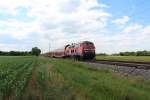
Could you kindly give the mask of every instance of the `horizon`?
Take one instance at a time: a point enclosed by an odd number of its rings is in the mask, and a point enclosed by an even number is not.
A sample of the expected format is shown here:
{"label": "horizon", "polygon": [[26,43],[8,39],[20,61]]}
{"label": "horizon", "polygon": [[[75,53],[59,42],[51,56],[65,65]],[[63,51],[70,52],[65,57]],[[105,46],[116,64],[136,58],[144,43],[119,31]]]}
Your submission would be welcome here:
{"label": "horizon", "polygon": [[[123,51],[112,53],[100,52],[96,52],[96,54],[105,54],[110,55],[122,53],[129,52],[139,52],[135,50],[136,51]],[[12,52],[10,51],[19,52],[31,52],[32,50],[23,51],[23,50],[18,51],[16,50],[4,51],[0,50],[0,52]],[[50,51],[42,52],[41,50],[41,54],[46,54],[44,53],[52,52]],[[148,50],[139,50],[142,51],[147,51],[150,52]],[[55,48],[54,52],[56,50]],[[32,48],[31,47],[31,49],[32,49]]]}
{"label": "horizon", "polygon": [[110,54],[128,51],[141,51],[145,50],[150,51],[150,18],[149,20],[150,13],[150,9],[149,7],[150,1],[138,0],[125,0],[127,1],[117,0],[114,1],[110,0],[58,0],[60,1],[52,0],[4,0],[6,1],[1,1],[0,6],[0,51],[28,51],[32,49],[32,47],[36,47],[40,48],[42,52],[48,52],[50,47],[50,50],[54,50],[71,43],[77,43],[81,41],[90,41],[94,43],[96,48],[96,53],[105,53]]}

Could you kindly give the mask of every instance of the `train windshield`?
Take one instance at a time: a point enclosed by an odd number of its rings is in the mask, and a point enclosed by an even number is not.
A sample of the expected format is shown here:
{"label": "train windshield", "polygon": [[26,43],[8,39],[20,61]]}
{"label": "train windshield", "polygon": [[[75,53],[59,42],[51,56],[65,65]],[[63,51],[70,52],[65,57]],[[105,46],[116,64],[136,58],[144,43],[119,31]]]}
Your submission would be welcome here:
{"label": "train windshield", "polygon": [[84,43],[87,45],[93,45],[93,43]]}
{"label": "train windshield", "polygon": [[91,42],[84,42],[83,44],[86,45],[91,46],[95,45]]}

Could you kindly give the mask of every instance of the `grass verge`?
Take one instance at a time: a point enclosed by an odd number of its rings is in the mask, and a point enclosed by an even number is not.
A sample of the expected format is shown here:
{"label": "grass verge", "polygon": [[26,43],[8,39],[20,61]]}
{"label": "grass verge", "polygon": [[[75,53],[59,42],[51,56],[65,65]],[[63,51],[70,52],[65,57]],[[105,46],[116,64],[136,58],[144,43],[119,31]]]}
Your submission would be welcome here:
{"label": "grass verge", "polygon": [[99,60],[109,60],[122,61],[129,61],[142,62],[150,62],[150,56],[96,56],[96,59]]}
{"label": "grass verge", "polygon": [[57,100],[150,100],[150,94],[149,96],[150,90],[150,82],[145,80],[141,78],[136,78],[126,77],[118,75],[115,74],[110,71],[106,70],[93,70],[92,68],[88,67],[89,65],[78,62],[71,61],[65,60],[49,60],[48,64],[42,67],[41,68],[37,74],[37,81],[39,85],[40,89],[40,91],[42,91],[44,97],[42,98],[48,100],[48,99]]}

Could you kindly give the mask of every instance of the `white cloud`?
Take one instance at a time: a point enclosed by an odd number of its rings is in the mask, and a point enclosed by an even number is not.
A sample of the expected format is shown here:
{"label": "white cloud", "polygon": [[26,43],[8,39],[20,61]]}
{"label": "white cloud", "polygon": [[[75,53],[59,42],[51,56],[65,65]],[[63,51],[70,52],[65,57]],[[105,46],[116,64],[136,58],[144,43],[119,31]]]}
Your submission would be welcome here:
{"label": "white cloud", "polygon": [[133,23],[128,26],[124,28],[123,32],[125,33],[129,33],[136,32],[140,31],[143,27],[142,25],[135,23]]}
{"label": "white cloud", "polygon": [[0,24],[2,25],[4,29],[0,28],[0,35],[9,35],[15,38],[16,39],[22,39],[27,38],[27,36],[33,32],[38,31],[39,26],[37,25],[39,25],[38,22],[34,22],[36,21],[32,22],[28,23],[29,22],[23,22],[13,19],[8,19],[10,20],[6,20],[4,21],[0,20]]}
{"label": "white cloud", "polygon": [[[23,51],[21,50],[26,51],[30,51],[32,47],[32,45],[30,44],[10,44],[4,43],[0,43],[0,47],[1,49],[0,50],[7,51]],[[19,46],[18,47],[18,45],[19,45]]]}
{"label": "white cloud", "polygon": [[142,33],[150,36],[150,25],[145,27],[144,27],[142,31]]}
{"label": "white cloud", "polygon": [[[39,2],[38,1],[36,6],[31,7],[31,11],[28,14],[28,15],[33,16],[38,16],[38,21],[39,19],[41,23],[43,28],[42,27],[42,31],[40,35],[40,41],[45,41],[38,44],[42,44],[45,43],[47,44],[43,47],[42,46],[44,45],[40,45],[42,48],[46,48],[46,45],[48,45],[49,38],[46,37],[52,37],[56,40],[55,44],[60,44],[55,46],[54,48],[56,48],[63,44],[64,43],[70,42],[76,40],[76,43],[78,39],[79,41],[80,34],[84,34],[83,38],[84,37],[88,34],[90,33],[94,34],[104,30],[107,25],[107,20],[108,22],[109,17],[111,17],[111,14],[104,11],[103,10],[104,4],[100,4],[95,0],[65,0],[62,1],[53,1],[53,3],[49,2],[44,3]],[[97,9],[91,9],[95,7],[101,7]],[[77,34],[75,38],[72,38],[75,34]]]}
{"label": "white cloud", "polygon": [[116,19],[112,21],[114,23],[118,25],[122,25],[126,24],[129,20],[130,18],[127,16],[123,16],[122,18]]}
{"label": "white cloud", "polygon": [[36,45],[40,47],[44,51],[48,51],[49,47],[49,41],[51,44],[51,49],[55,49],[60,47],[68,43],[74,42],[78,42],[84,40],[89,40],[94,42],[96,46],[98,52],[114,52],[131,49],[129,50],[137,49],[139,44],[143,43],[149,40],[148,36],[150,36],[150,26],[145,27],[139,24],[135,23],[130,24],[130,22],[128,27],[123,28],[121,32],[115,34],[110,31],[108,23],[110,21],[118,25],[124,26],[124,25],[131,20],[128,16],[124,16],[121,18],[111,21],[112,14],[105,11],[104,9],[109,7],[107,5],[97,2],[97,0],[4,0],[6,1],[1,1],[0,6],[0,10],[4,10],[11,14],[15,14],[18,13],[17,10],[18,7],[23,7],[28,9],[27,15],[36,19],[28,22],[20,21],[16,19],[0,20],[0,23],[5,29],[0,28],[0,36],[5,34],[9,35],[13,37],[17,40],[27,40],[32,38],[32,41],[26,44],[25,42],[20,48],[20,44],[3,44],[3,46],[1,42],[0,48],[4,48],[4,50],[20,49],[23,50],[26,48],[29,48]]}

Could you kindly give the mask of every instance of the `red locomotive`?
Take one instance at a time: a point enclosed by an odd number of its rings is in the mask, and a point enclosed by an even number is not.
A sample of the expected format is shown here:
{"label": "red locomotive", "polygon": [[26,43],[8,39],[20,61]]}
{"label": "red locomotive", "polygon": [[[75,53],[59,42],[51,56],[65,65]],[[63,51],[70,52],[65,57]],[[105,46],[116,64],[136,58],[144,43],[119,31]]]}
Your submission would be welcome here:
{"label": "red locomotive", "polygon": [[51,57],[55,57],[64,58],[71,57],[77,59],[87,59],[91,60],[95,58],[95,47],[93,43],[89,41],[82,41],[84,42],[76,43],[69,44],[65,46],[61,49],[58,49],[52,52],[47,53],[44,55]]}

